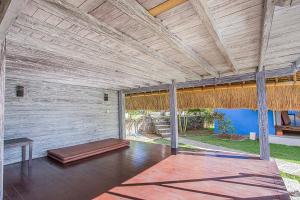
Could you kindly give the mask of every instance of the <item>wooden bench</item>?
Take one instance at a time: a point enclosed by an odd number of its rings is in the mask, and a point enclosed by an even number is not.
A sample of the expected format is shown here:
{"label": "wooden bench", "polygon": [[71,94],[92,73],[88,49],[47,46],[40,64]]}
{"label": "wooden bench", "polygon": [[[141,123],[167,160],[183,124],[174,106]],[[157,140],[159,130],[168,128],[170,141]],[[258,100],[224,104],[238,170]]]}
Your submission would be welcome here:
{"label": "wooden bench", "polygon": [[49,157],[63,164],[79,160],[96,155],[97,155],[110,151],[129,146],[129,141],[119,139],[109,138],[111,139],[106,139],[104,140],[87,143],[73,146],[56,149],[50,150],[48,150],[48,157]]}
{"label": "wooden bench", "polygon": [[293,126],[285,125],[287,126],[281,125],[283,126],[275,126],[276,134],[276,135],[281,136],[283,135],[283,131],[289,131],[296,132],[300,132],[300,127],[298,126]]}
{"label": "wooden bench", "polygon": [[32,148],[33,140],[32,140],[28,138],[16,138],[14,139],[4,140],[4,146],[5,148],[16,147],[21,147],[22,149],[22,161],[25,161],[26,159],[26,147],[28,144],[29,148],[29,157],[28,162],[29,166],[31,166],[32,160]]}

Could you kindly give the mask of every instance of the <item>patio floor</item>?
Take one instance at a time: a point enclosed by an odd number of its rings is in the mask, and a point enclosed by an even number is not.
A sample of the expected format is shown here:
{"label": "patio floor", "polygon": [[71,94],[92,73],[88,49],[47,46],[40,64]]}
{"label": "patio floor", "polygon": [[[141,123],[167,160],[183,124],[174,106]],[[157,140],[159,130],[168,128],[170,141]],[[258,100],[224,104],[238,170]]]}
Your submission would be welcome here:
{"label": "patio floor", "polygon": [[131,142],[131,148],[116,151],[66,167],[60,165],[46,158],[42,158],[33,160],[33,166],[30,171],[26,166],[19,163],[6,166],[4,171],[5,193],[5,199],[22,199],[29,200],[41,199],[45,200],[50,199],[70,199],[74,200],[97,199],[175,199],[289,199],[288,195],[282,180],[278,174],[278,170],[274,162],[261,161],[256,158],[244,157],[230,154],[199,152],[182,152],[175,156],[170,156],[170,151],[168,147],[160,145],[137,142]]}

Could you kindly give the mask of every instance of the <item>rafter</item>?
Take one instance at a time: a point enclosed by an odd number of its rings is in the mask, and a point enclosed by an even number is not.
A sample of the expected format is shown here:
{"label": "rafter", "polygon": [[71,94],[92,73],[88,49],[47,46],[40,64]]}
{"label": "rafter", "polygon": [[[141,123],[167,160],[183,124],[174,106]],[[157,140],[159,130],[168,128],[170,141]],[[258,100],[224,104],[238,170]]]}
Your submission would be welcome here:
{"label": "rafter", "polygon": [[298,0],[275,0],[275,4],[276,6],[285,7],[289,7],[293,6],[300,5],[300,1]]}
{"label": "rafter", "polygon": [[229,48],[224,41],[224,40],[217,28],[216,23],[211,14],[208,7],[207,2],[206,0],[189,0],[192,5],[194,9],[207,29],[209,33],[214,40],[218,48],[222,54],[226,61],[231,67],[233,72],[237,72],[238,70],[238,66],[233,55],[231,53]]}
{"label": "rafter", "polygon": [[[177,88],[179,89],[186,88],[190,88],[207,86],[211,86],[220,84],[239,83],[237,82],[251,81],[256,79],[256,72],[250,72],[252,73],[239,74],[217,78],[212,78],[204,79],[196,81],[178,82],[177,84]],[[265,71],[266,77],[267,78],[273,78],[293,75],[297,72],[298,72],[300,68],[300,64],[297,64],[297,62],[295,62],[292,67],[280,68],[282,69],[267,70]],[[157,91],[168,90],[169,86],[169,84],[162,84],[157,86],[145,87],[135,88],[127,90],[123,90],[125,94],[133,94],[142,93],[153,92]]]}
{"label": "rafter", "polygon": [[150,28],[153,32],[161,38],[173,48],[184,54],[185,56],[193,61],[207,72],[217,78],[218,74],[216,69],[206,61],[203,57],[196,53],[193,49],[186,45],[177,37],[168,30],[159,20],[155,18],[146,10],[135,0],[109,0],[109,2],[138,22],[146,27]]}
{"label": "rafter", "polygon": [[62,14],[67,19],[87,27],[92,30],[99,34],[111,39],[116,42],[120,44],[136,50],[161,62],[167,65],[180,71],[184,74],[186,74],[194,78],[200,77],[200,75],[196,73],[189,68],[182,66],[175,62],[169,59],[158,52],[144,45],[131,37],[100,21],[91,15],[70,4],[63,0],[33,0],[45,9],[49,9],[53,12],[61,16]]}
{"label": "rafter", "polygon": [[287,6],[291,6],[292,2],[292,0],[276,0],[275,3],[276,6],[284,7]]}
{"label": "rafter", "polygon": [[21,11],[26,5],[28,1],[29,0],[1,0],[0,5],[0,42],[2,42],[4,40],[6,33],[8,29],[13,23],[21,12]]}
{"label": "rafter", "polygon": [[156,16],[160,14],[177,6],[187,1],[188,0],[168,0],[158,5],[153,8],[152,8],[149,10],[148,11],[152,16]]}
{"label": "rafter", "polygon": [[258,67],[258,71],[262,71],[264,67],[264,63],[266,54],[268,48],[269,40],[272,24],[275,6],[275,2],[272,0],[265,0],[264,3],[262,27],[261,39],[260,52],[259,62]]}

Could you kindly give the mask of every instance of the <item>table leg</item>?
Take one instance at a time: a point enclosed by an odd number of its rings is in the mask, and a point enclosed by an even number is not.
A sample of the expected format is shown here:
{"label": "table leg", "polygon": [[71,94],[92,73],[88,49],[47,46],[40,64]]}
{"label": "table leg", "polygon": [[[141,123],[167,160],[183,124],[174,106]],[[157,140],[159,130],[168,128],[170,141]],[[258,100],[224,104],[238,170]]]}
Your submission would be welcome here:
{"label": "table leg", "polygon": [[22,161],[25,161],[26,159],[26,145],[23,145],[22,148]]}
{"label": "table leg", "polygon": [[29,166],[31,166],[32,160],[32,144],[29,144]]}

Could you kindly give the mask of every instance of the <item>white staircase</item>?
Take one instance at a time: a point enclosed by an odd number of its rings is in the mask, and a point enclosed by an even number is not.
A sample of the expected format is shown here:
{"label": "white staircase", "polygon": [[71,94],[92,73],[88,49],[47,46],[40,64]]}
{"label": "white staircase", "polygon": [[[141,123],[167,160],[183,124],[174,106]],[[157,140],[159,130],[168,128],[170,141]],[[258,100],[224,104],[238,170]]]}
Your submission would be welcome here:
{"label": "white staircase", "polygon": [[168,119],[160,118],[158,120],[157,118],[154,122],[155,129],[156,133],[157,134],[164,138],[170,137],[171,134],[170,129],[170,124]]}

